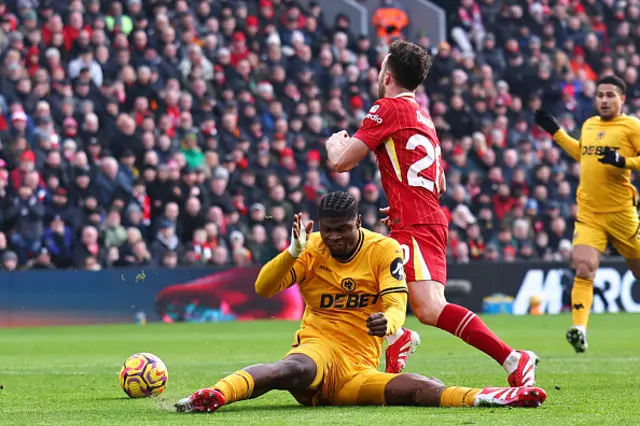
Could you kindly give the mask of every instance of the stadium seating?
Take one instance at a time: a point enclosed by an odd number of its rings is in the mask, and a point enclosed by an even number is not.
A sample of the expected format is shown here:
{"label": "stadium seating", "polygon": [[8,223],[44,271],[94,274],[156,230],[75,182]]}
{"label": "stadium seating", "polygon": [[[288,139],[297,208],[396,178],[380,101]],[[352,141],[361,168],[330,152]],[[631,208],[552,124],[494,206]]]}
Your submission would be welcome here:
{"label": "stadium seating", "polygon": [[[0,2],[0,50],[3,69],[0,79],[0,258],[3,268],[60,268],[93,269],[124,266],[262,263],[287,246],[292,212],[303,211],[313,218],[318,200],[328,191],[342,189],[358,195],[365,226],[385,233],[377,208],[387,205],[371,157],[349,174],[332,174],[325,166],[324,138],[340,129],[355,131],[376,96],[377,67],[387,50],[384,44],[352,32],[348,19],[338,16],[334,26],[327,26],[322,16],[322,2],[312,2],[309,10],[290,0],[208,2],[125,0],[110,2],[42,0],[38,2]],[[566,260],[570,252],[579,168],[533,122],[533,109],[543,106],[557,114],[570,133],[578,134],[580,123],[591,114],[595,78],[615,71],[629,83],[628,113],[636,114],[640,105],[638,76],[639,8],[635,3],[587,0],[526,1],[462,0],[460,8],[450,8],[449,40],[434,46],[425,35],[417,41],[435,55],[431,74],[416,100],[430,109],[442,143],[449,189],[442,202],[451,222],[450,259],[457,262],[529,259]]]}

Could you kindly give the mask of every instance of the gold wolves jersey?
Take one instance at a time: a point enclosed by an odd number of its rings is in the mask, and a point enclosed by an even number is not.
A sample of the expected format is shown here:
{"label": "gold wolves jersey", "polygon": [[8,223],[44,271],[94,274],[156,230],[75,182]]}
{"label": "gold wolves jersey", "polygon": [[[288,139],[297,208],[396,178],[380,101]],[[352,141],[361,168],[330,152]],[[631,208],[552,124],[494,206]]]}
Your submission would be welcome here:
{"label": "gold wolves jersey", "polygon": [[279,259],[292,258],[286,251],[264,266],[256,284],[256,290],[261,294],[267,296],[274,295],[297,282],[306,306],[300,329],[296,334],[296,340],[303,333],[309,332],[330,340],[344,349],[345,353],[352,354],[354,363],[377,368],[383,343],[381,338],[369,335],[366,325],[367,318],[373,313],[385,311],[382,301],[383,296],[395,293],[408,293],[404,275],[402,250],[395,240],[361,228],[360,241],[354,254],[348,259],[343,261],[333,258],[317,232],[311,234],[305,251],[295,262],[285,278],[278,283],[269,282],[269,275],[275,274],[267,268],[274,268]]}
{"label": "gold wolves jersey", "polygon": [[[603,120],[598,116],[592,117],[585,121],[582,127],[578,158],[571,151],[572,139],[562,129],[553,136],[566,151],[579,160],[581,165],[580,182],[577,194],[577,202],[580,210],[595,213],[606,213],[623,211],[634,207],[637,200],[637,192],[630,180],[631,170],[640,170],[640,120],[623,114],[611,120]],[[602,154],[605,146],[619,150],[620,155],[627,157],[626,169],[622,169],[600,163],[598,160]]]}

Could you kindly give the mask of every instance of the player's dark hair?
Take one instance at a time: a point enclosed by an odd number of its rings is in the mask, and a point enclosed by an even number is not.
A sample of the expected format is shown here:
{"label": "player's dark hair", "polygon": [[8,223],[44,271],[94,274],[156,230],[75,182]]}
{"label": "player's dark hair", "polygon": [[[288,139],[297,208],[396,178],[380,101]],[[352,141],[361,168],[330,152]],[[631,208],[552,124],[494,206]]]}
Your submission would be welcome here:
{"label": "player's dark hair", "polygon": [[599,79],[596,84],[596,88],[603,84],[610,84],[615,86],[620,90],[622,95],[626,95],[627,86],[625,82],[620,78],[614,75],[609,75]]}
{"label": "player's dark hair", "polygon": [[356,218],[358,214],[358,204],[355,198],[349,193],[341,191],[337,191],[328,194],[321,199],[318,210],[318,214],[319,218],[328,217],[339,217]]}
{"label": "player's dark hair", "polygon": [[417,45],[403,40],[396,40],[391,43],[389,50],[389,56],[387,60],[387,65],[389,70],[394,77],[399,86],[410,91],[415,90],[426,78],[432,65],[432,60],[430,56],[424,49]]}

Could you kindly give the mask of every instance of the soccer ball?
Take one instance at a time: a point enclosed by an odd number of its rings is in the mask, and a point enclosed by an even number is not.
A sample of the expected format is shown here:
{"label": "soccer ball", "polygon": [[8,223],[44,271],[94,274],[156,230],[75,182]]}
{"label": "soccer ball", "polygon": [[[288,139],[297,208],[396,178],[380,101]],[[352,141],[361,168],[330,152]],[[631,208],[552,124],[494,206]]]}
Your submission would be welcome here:
{"label": "soccer ball", "polygon": [[120,386],[129,397],[134,398],[138,398],[156,396],[163,392],[166,386],[168,379],[168,371],[161,359],[154,355],[149,353],[137,353],[128,358],[124,363],[121,369],[120,376]]}

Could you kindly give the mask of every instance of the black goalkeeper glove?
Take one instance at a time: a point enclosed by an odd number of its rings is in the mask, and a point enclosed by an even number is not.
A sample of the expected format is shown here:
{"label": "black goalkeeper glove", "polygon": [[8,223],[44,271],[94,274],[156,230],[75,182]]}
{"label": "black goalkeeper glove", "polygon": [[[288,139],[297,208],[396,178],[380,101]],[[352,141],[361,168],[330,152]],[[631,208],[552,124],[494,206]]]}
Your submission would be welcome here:
{"label": "black goalkeeper glove", "polygon": [[544,110],[536,110],[534,119],[536,124],[543,129],[553,136],[560,128],[560,126],[555,118],[551,114]]}
{"label": "black goalkeeper glove", "polygon": [[626,158],[619,154],[618,150],[613,149],[607,146],[604,148],[602,156],[597,160],[601,163],[611,165],[618,168],[625,168],[626,164]]}

